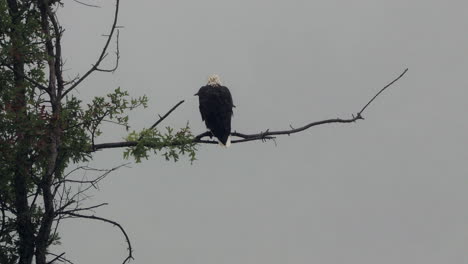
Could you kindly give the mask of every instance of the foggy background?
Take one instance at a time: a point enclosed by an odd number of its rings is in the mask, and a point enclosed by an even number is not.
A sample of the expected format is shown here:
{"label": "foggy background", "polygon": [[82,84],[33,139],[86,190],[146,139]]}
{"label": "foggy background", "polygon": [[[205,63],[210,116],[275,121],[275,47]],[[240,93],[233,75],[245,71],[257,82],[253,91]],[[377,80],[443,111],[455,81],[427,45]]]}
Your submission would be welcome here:
{"label": "foggy background", "polygon": [[[222,1],[129,0],[121,2],[120,20],[120,67],[115,74],[98,73],[86,80],[75,94],[86,102],[120,87],[134,96],[148,95],[150,107],[132,112],[130,124],[135,131],[148,127],[180,100],[187,101],[159,126],[183,127],[188,121],[195,135],[206,130],[199,113],[197,97],[193,96],[211,74],[217,73],[230,89],[236,106],[232,126],[238,132],[249,133],[298,127],[310,122],[336,117],[347,118],[356,113],[381,88],[408,67],[407,75],[381,95],[364,113],[365,120],[356,123],[318,126],[296,135],[278,137],[276,141],[234,144],[228,149],[213,145],[198,145],[197,161],[192,164],[185,158],[175,164],[155,155],[140,164],[133,164],[109,175],[86,205],[110,202],[109,206],[97,210],[96,215],[116,220],[127,230],[133,244],[135,260],[130,263],[199,264],[239,263],[404,264],[468,263],[468,171],[467,162],[468,32],[468,2],[425,0],[363,0],[267,1],[253,0]],[[97,59],[112,21],[114,1],[82,0],[102,7],[93,9],[68,0],[59,13],[65,32],[64,41],[65,75],[83,74]],[[117,228],[101,222],[84,220],[69,220],[61,227],[62,245],[53,249],[76,263],[120,263],[127,253],[123,236]],[[90,166],[108,168],[124,163],[123,149],[99,151]],[[121,141],[128,132],[110,126],[96,143]],[[114,59],[111,48],[105,64],[112,67]]]}

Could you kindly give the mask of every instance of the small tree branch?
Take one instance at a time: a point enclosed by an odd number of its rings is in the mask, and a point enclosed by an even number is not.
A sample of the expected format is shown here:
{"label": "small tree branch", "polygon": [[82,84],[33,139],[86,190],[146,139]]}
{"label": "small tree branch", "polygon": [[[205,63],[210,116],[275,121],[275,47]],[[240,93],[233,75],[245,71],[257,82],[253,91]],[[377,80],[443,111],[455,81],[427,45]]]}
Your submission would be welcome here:
{"label": "small tree branch", "polygon": [[78,3],[85,6],[97,8],[101,8],[100,6],[89,4],[76,0],[72,0],[75,1],[77,3]]}
{"label": "small tree branch", "polygon": [[108,47],[115,31],[117,27],[118,16],[119,12],[120,0],[116,0],[115,2],[115,6],[114,19],[112,24],[111,29],[104,46],[97,60],[91,68],[80,78],[75,82],[68,89],[67,88],[63,94],[63,96],[64,96],[74,89],[92,73],[97,70],[100,64],[106,56]]}
{"label": "small tree branch", "polygon": [[[184,100],[182,100],[173,107],[163,116],[158,119],[149,129],[150,130],[154,129],[154,128],[166,118],[179,106],[183,103],[184,103]],[[143,136],[141,136],[140,135],[139,140],[141,140]]]}
{"label": "small tree branch", "polygon": [[402,77],[405,75],[408,70],[408,68],[406,68],[399,76],[385,86],[369,101],[358,113],[359,117],[363,112],[378,96],[385,90],[392,85]]}
{"label": "small tree branch", "polygon": [[[408,69],[405,69],[399,76],[386,85],[373,97],[372,97],[356,115],[352,115],[352,118],[345,119],[339,118],[329,119],[313,122],[295,129],[290,125],[291,129],[287,130],[271,131],[268,128],[266,131],[255,134],[247,134],[236,132],[230,134],[243,139],[241,139],[232,141],[232,143],[242,143],[250,141],[259,140],[265,141],[266,140],[275,140],[274,136],[283,135],[289,135],[303,131],[315,126],[336,123],[351,123],[363,119],[362,114],[373,101],[385,90],[405,75]],[[147,147],[158,147],[158,148],[175,146],[193,143],[214,144],[218,144],[218,141],[208,140],[204,140],[202,138],[213,135],[208,131],[195,136],[191,142],[172,142],[164,146],[158,145],[153,145],[149,142]],[[94,145],[91,151],[92,152],[103,149],[129,147],[133,147],[137,145],[139,141],[128,141],[124,142],[104,143]],[[181,101],[164,116],[159,119],[151,128],[155,126],[164,119],[179,105],[184,101]]]}
{"label": "small tree branch", "polygon": [[59,255],[52,253],[49,252],[46,254],[54,256],[55,258],[48,262],[48,264],[52,264],[56,261],[58,260],[62,262],[66,262],[67,263],[72,264],[74,263],[69,260],[63,257],[65,254],[65,252],[64,252]]}
{"label": "small tree branch", "polygon": [[84,180],[86,179],[78,180],[74,180],[65,178],[55,183],[55,190],[67,183],[81,184],[85,185],[83,189],[79,189],[77,192],[70,196],[69,197],[67,193],[66,201],[77,201],[76,204],[78,205],[80,201],[79,197],[92,188],[98,189],[98,185],[100,181],[101,181],[106,177],[112,172],[117,170],[123,167],[127,167],[129,163],[125,163],[117,166],[110,169],[99,169],[91,168],[86,166],[78,168],[88,171],[101,172],[103,173],[91,180]]}
{"label": "small tree branch", "polygon": [[67,207],[64,207],[59,210],[56,211],[60,213],[60,214],[73,213],[75,213],[81,211],[92,211],[94,209],[104,206],[108,205],[108,203],[102,203],[97,205],[84,208],[80,208],[78,207],[74,209],[68,210],[62,210],[66,208]]}
{"label": "small tree branch", "polygon": [[[46,263],[48,264],[52,264],[56,261],[62,258],[62,256],[66,253],[64,252],[59,255],[55,255],[54,253],[53,256],[56,256],[51,260]],[[52,255],[51,253],[46,253],[51,255]]]}
{"label": "small tree branch", "polygon": [[119,31],[117,28],[116,43],[116,53],[115,51],[116,59],[115,66],[111,69],[102,69],[97,67],[96,70],[96,71],[105,72],[109,72],[114,73],[117,69],[119,65],[120,56],[119,43]]}
{"label": "small tree branch", "polygon": [[128,247],[127,250],[128,250],[128,254],[126,258],[124,260],[122,264],[126,263],[132,259],[134,259],[132,253],[133,251],[130,240],[126,232],[122,226],[118,223],[114,221],[104,218],[92,215],[85,215],[79,214],[72,212],[62,212],[62,214],[69,215],[77,218],[81,218],[97,220],[112,224],[112,225],[116,226],[120,229],[124,236]]}

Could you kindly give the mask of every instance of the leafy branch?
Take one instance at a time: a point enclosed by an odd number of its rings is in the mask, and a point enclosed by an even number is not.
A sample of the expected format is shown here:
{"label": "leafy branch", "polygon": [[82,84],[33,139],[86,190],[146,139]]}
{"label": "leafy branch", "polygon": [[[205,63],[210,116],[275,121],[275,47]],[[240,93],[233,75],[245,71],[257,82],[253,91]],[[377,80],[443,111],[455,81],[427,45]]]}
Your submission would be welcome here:
{"label": "leafy branch", "polygon": [[[179,106],[184,102],[182,101],[177,104],[166,114],[159,119],[150,129],[146,129],[139,133],[134,132],[126,139],[128,141],[97,144],[93,145],[91,152],[104,149],[117,148],[128,148],[124,154],[127,159],[131,154],[135,158],[137,162],[141,162],[141,158],[148,158],[148,150],[154,150],[154,153],[168,147],[169,151],[173,151],[178,148],[181,153],[187,152],[192,154],[191,149],[195,150],[195,144],[218,144],[217,141],[203,139],[207,137],[212,137],[212,134],[208,131],[193,137],[188,129],[188,125],[180,131],[180,136],[176,137],[170,136],[172,131],[165,135],[163,135],[155,129],[155,125],[159,124],[163,120]],[[232,132],[231,135],[240,139],[232,140],[232,143],[242,143],[250,141],[263,140],[273,140],[280,135],[289,135],[301,132],[315,126],[336,123],[352,123],[363,119],[363,113],[378,96],[400,79],[407,73],[408,69],[405,69],[401,74],[386,85],[377,93],[362,107],[360,111],[355,114],[350,118],[336,118],[323,120],[310,123],[298,128],[289,127],[292,128],[287,130],[271,131],[268,129],[262,132],[251,134],[236,132]],[[195,158],[194,156],[190,156],[192,162]],[[173,159],[176,161],[178,157]]]}

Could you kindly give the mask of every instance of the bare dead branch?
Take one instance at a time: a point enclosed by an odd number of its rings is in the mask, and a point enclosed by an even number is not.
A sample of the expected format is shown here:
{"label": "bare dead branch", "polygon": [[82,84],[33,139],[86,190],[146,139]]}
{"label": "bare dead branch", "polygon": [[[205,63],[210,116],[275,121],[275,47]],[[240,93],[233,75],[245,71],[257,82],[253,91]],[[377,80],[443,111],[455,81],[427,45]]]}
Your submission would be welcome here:
{"label": "bare dead branch", "polygon": [[80,79],[80,75],[78,74],[76,74],[76,76],[72,78],[68,75],[67,74],[67,78],[68,80],[64,82],[65,87],[66,86],[70,85],[74,83],[78,80]]}
{"label": "bare dead branch", "polygon": [[[241,143],[250,141],[261,140],[263,141],[268,140],[274,140],[277,135],[291,135],[308,129],[312,127],[326,124],[339,123],[352,123],[363,119],[362,114],[373,101],[385,90],[405,75],[408,69],[405,69],[399,76],[386,85],[373,97],[372,97],[356,115],[352,115],[352,118],[344,119],[340,118],[328,119],[310,123],[295,129],[290,125],[291,129],[287,130],[271,131],[267,130],[256,134],[247,134],[236,132],[231,133],[231,137],[232,135],[243,139],[233,140],[232,143]],[[198,135],[190,142],[173,142],[167,145],[168,146],[153,145],[149,143],[145,146],[152,147],[167,147],[180,145],[193,143],[214,144],[218,144],[218,141],[208,140],[203,140],[203,137],[212,136],[210,132],[208,131]],[[93,146],[92,152],[102,149],[129,147],[133,147],[137,145],[139,141],[129,141],[125,142],[118,142],[97,144]],[[180,102],[163,117],[163,119],[167,117],[175,107],[176,107],[183,102]],[[154,126],[158,124],[157,122]]]}
{"label": "bare dead branch", "polygon": [[132,253],[133,252],[131,244],[129,237],[123,227],[118,223],[114,221],[101,217],[100,217],[93,215],[85,215],[79,214],[72,212],[63,212],[60,214],[64,214],[78,218],[90,219],[102,221],[113,225],[118,227],[120,229],[124,236],[128,247],[127,250],[128,250],[128,254],[126,258],[124,260],[122,264],[126,263],[132,259],[134,259]]}
{"label": "bare dead branch", "polygon": [[66,253],[64,252],[59,255],[55,255],[54,253],[55,257],[55,258],[47,262],[47,264],[52,264],[56,261],[62,258],[62,256]]}
{"label": "bare dead branch", "polygon": [[118,18],[120,2],[120,0],[116,0],[115,3],[115,9],[113,22],[111,28],[104,46],[97,60],[91,68],[79,79],[70,86],[63,94],[63,96],[64,96],[74,89],[92,73],[97,70],[100,64],[106,56],[108,47],[115,31],[116,29]]}
{"label": "bare dead branch", "polygon": [[[69,212],[75,213],[81,211],[92,211],[94,209],[104,206],[108,205],[108,203],[102,203],[97,205],[84,208],[78,208],[78,207],[74,209],[68,210],[64,210],[60,211],[61,215],[62,214],[71,213]],[[64,208],[65,208],[64,206],[63,210]]]}
{"label": "bare dead branch", "polygon": [[[173,107],[163,116],[158,119],[149,129],[150,130],[154,129],[154,128],[166,118],[179,106],[183,103],[184,103],[184,100],[182,100]],[[141,140],[143,136],[141,136],[140,135],[139,140]]]}
{"label": "bare dead branch", "polygon": [[80,188],[78,191],[66,199],[67,201],[73,200],[77,202],[78,205],[81,200],[80,201],[80,196],[87,192],[89,189],[93,188],[98,189],[98,186],[99,182],[109,175],[112,172],[124,167],[128,166],[129,163],[125,163],[117,166],[110,169],[98,169],[92,168],[85,166],[85,170],[90,170],[100,172],[104,172],[92,180],[78,180],[64,179],[54,184],[57,184],[56,189],[64,183],[76,183],[84,185],[83,189]]}
{"label": "bare dead branch", "polygon": [[69,260],[63,257],[65,254],[65,252],[64,252],[59,255],[49,252],[46,254],[54,256],[55,258],[48,262],[48,264],[52,264],[56,261],[58,260],[62,262],[66,262],[67,263],[72,264],[74,263]]}
{"label": "bare dead branch", "polygon": [[389,83],[378,92],[358,113],[359,117],[363,112],[380,94],[394,83],[400,79],[404,75],[405,75],[408,70],[408,68],[406,68],[399,76]]}
{"label": "bare dead branch", "polygon": [[[57,215],[59,212],[63,212],[65,208],[69,206],[74,203],[76,202],[73,200],[69,200],[67,199],[66,203],[62,206],[60,206],[57,210],[56,208],[54,213]],[[62,202],[63,199],[61,197],[60,201]]]}
{"label": "bare dead branch", "polygon": [[78,3],[85,6],[97,8],[101,8],[100,6],[88,4],[77,0],[72,0],[75,1],[77,3]]}
{"label": "bare dead branch", "polygon": [[116,53],[115,51],[116,59],[115,66],[111,69],[102,69],[97,67],[96,70],[96,71],[105,72],[110,72],[112,73],[116,71],[119,65],[120,56],[119,43],[119,31],[117,28],[116,43]]}

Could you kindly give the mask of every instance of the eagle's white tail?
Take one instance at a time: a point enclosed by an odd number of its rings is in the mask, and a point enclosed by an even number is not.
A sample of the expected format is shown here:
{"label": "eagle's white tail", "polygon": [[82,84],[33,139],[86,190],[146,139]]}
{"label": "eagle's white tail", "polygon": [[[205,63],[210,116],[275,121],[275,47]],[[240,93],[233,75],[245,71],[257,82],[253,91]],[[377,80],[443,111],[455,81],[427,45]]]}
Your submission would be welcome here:
{"label": "eagle's white tail", "polygon": [[226,142],[226,144],[224,144],[220,141],[218,140],[219,145],[220,145],[227,148],[228,147],[231,145],[231,136],[228,136],[228,138]]}

